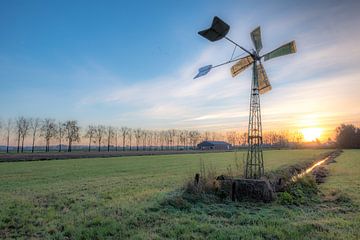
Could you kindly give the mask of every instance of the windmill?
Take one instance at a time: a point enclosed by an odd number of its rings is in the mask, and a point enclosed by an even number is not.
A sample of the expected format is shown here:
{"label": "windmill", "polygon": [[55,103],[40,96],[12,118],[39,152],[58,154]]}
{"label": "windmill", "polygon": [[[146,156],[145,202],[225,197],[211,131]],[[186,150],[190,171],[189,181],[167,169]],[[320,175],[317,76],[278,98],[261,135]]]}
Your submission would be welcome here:
{"label": "windmill", "polygon": [[210,28],[198,32],[198,34],[212,42],[217,41],[224,38],[235,46],[233,54],[234,55],[236,48],[239,48],[248,54],[246,57],[232,59],[233,55],[229,61],[214,66],[210,65],[205,66],[199,69],[198,73],[193,79],[206,75],[211,69],[237,61],[231,68],[232,77],[236,76],[252,65],[252,76],[250,100],[250,109],[248,129],[248,148],[245,168],[244,173],[246,179],[257,179],[262,177],[264,173],[264,167],[262,147],[262,129],[260,103],[260,95],[270,91],[272,88],[264,68],[261,61],[262,59],[265,61],[278,57],[296,52],[295,40],[281,46],[263,55],[259,55],[262,48],[262,43],[260,27],[258,27],[251,32],[250,35],[255,48],[250,51],[244,48],[226,36],[229,31],[230,26],[223,21],[219,17],[215,16]]}

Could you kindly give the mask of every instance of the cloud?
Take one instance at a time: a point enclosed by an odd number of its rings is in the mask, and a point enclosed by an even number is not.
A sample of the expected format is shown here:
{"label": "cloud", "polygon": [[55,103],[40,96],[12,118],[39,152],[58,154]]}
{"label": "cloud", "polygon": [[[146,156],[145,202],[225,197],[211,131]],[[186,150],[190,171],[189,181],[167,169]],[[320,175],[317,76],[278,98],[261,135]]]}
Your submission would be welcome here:
{"label": "cloud", "polygon": [[[266,24],[269,28],[266,32],[267,36],[271,35],[275,36],[285,30],[293,29],[291,35],[295,37],[298,44],[298,53],[294,55],[276,59],[264,63],[274,90],[262,96],[262,103],[263,119],[265,128],[305,127],[299,123],[303,117],[316,113],[316,117],[323,125],[332,126],[343,121],[354,121],[360,117],[360,113],[356,105],[360,98],[354,89],[360,89],[359,72],[357,60],[360,56],[360,48],[356,46],[360,36],[360,32],[346,27],[353,20],[344,16],[342,7],[333,7],[329,9],[310,11],[305,14],[291,15],[290,21],[284,21],[275,20]],[[174,127],[208,129],[215,130],[237,128],[246,128],[248,119],[249,91],[251,71],[247,71],[237,78],[232,78],[227,67],[215,69],[205,77],[197,79],[192,79],[199,67],[210,63],[229,52],[229,45],[223,44],[210,45],[197,57],[170,74],[130,84],[108,88],[104,91],[95,93],[85,97],[80,101],[80,106],[99,104],[103,106],[111,106],[118,109],[117,119],[147,127],[165,128]],[[332,13],[342,20],[331,22],[332,30],[320,27],[327,26]],[[317,19],[323,13],[330,10],[325,19]],[[310,24],[315,18],[319,21]],[[294,27],[305,25],[298,29]]]}

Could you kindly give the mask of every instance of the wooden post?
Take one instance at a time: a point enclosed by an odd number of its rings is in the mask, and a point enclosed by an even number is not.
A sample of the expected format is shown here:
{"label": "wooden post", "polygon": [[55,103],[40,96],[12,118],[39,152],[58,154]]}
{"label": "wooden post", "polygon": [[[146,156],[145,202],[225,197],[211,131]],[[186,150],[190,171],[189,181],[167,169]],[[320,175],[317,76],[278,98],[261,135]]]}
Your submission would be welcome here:
{"label": "wooden post", "polygon": [[196,172],[194,181],[195,185],[198,185],[200,177],[200,175],[201,174],[197,173]]}

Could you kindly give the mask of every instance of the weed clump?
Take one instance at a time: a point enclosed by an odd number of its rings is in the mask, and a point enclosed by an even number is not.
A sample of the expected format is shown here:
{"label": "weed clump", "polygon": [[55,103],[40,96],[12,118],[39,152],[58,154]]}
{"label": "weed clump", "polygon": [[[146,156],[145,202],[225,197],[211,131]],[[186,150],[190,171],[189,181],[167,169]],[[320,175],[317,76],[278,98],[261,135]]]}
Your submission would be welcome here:
{"label": "weed clump", "polygon": [[216,179],[216,171],[211,167],[206,170],[204,163],[201,159],[200,164],[200,173],[196,175],[195,179],[188,180],[184,185],[182,197],[188,201],[192,202],[203,201],[213,201],[214,197],[218,197],[222,198],[223,194],[221,192],[221,187],[219,183]]}
{"label": "weed clump", "polygon": [[316,183],[321,184],[319,183],[323,183],[325,182],[325,178],[329,175],[329,170],[327,168],[323,167],[320,167],[316,168],[313,172],[314,178],[315,176]]}
{"label": "weed clump", "polygon": [[287,186],[284,192],[280,192],[278,195],[277,201],[281,204],[286,205],[306,205],[318,201],[318,196],[317,194],[319,191],[315,178],[311,175],[308,175],[298,180],[295,182],[293,182]]}

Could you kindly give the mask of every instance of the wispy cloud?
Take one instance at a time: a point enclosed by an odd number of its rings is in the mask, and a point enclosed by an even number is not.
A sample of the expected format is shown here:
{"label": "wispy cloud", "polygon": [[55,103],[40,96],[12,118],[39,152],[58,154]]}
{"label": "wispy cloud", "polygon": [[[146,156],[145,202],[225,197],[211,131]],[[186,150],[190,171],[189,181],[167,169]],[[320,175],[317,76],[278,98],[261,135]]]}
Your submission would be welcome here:
{"label": "wispy cloud", "polygon": [[[356,45],[360,38],[360,32],[346,27],[351,20],[342,15],[336,14],[342,21],[333,21],[332,28],[340,31],[321,28],[328,19],[319,20],[312,29],[303,28],[299,31],[294,29],[293,35],[298,43],[298,53],[294,56],[275,59],[264,64],[274,88],[272,92],[262,96],[264,127],[271,128],[302,127],[301,120],[304,116],[315,113],[321,124],[332,126],[343,121],[356,121],[360,116],[360,112],[356,105],[360,98],[356,91],[360,86],[360,74],[357,61],[360,57],[360,50]],[[81,106],[99,104],[103,106],[110,105],[119,110],[118,120],[125,119],[133,124],[139,124],[143,127],[149,126],[158,128],[177,127],[184,127],[216,130],[243,127],[247,124],[249,90],[251,71],[247,71],[237,78],[232,78],[227,67],[216,69],[203,78],[193,79],[198,67],[212,62],[230,48],[223,45],[209,45],[200,56],[194,59],[189,59],[189,62],[169,75],[161,76],[141,82],[117,87],[106,88],[102,93],[93,93],[89,96],[85,96],[81,101]],[[267,24],[266,36],[275,35],[287,28],[291,28],[304,24],[308,24],[309,20],[317,18],[318,12],[310,12],[296,16],[292,15],[291,20],[281,23],[276,20]],[[334,7],[328,11],[335,13],[343,9]],[[331,18],[331,14],[326,17]]]}

